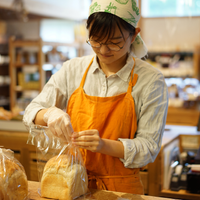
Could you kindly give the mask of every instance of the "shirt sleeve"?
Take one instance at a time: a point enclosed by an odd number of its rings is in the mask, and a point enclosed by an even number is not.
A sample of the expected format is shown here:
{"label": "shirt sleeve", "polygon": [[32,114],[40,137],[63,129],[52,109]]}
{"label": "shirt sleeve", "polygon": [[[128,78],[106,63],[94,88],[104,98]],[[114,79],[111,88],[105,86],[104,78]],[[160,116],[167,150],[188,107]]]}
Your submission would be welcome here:
{"label": "shirt sleeve", "polygon": [[118,138],[123,143],[124,147],[124,159],[120,159],[123,163],[126,168],[141,168],[149,163],[154,161],[160,150],[162,142],[162,138],[166,121],[168,106],[168,92],[163,75],[159,73],[154,77],[152,79],[151,83],[148,83],[148,87],[145,89],[143,97],[141,100],[142,104],[137,125],[138,125],[135,139],[126,139]]}
{"label": "shirt sleeve", "polygon": [[29,127],[32,125],[36,115],[39,110],[47,108],[54,106],[58,107],[61,109],[65,109],[67,104],[67,98],[68,100],[67,93],[67,76],[66,69],[67,61],[63,66],[56,74],[52,75],[50,79],[45,85],[43,89],[39,95],[35,98],[32,101],[26,108],[25,111],[23,118],[23,123],[29,131]]}

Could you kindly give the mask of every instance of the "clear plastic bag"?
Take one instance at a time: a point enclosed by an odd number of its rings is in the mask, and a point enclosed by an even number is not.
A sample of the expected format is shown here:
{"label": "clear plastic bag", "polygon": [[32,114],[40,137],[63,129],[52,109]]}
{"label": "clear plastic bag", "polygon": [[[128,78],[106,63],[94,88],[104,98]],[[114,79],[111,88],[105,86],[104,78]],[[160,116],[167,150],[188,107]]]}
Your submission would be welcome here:
{"label": "clear plastic bag", "polygon": [[20,162],[16,159],[14,157],[14,152],[10,150],[0,148],[0,199],[7,200],[28,200],[29,198],[28,185],[27,177],[24,169]]}
{"label": "clear plastic bag", "polygon": [[61,139],[53,135],[50,130],[46,127],[34,125],[30,127],[30,132],[29,136],[28,143],[36,146],[37,152],[37,162],[38,176],[40,183],[39,194],[43,197],[57,199],[74,199],[82,195],[88,194],[88,178],[85,166],[82,157],[80,150],[74,146],[70,143],[68,144],[64,143]]}

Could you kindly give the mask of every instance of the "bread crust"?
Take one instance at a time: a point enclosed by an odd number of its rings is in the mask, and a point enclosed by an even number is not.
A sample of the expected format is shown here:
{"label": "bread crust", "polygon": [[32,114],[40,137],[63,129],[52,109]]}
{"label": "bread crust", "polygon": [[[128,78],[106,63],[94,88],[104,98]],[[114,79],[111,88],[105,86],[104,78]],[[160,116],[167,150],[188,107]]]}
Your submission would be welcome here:
{"label": "bread crust", "polygon": [[43,174],[41,182],[41,196],[49,198],[71,200],[84,194],[87,192],[88,184],[88,179],[86,170],[84,166],[77,160],[72,156],[64,155],[62,155],[58,157],[57,156],[52,158],[46,163]]}

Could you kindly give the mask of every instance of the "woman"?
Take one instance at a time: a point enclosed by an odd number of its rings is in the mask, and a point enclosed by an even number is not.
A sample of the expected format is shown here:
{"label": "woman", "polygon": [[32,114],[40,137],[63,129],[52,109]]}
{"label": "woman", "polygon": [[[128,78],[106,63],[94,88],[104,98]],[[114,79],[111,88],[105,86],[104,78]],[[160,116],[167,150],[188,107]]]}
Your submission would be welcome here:
{"label": "woman", "polygon": [[[73,59],[64,63],[63,67],[54,75],[51,78],[42,91],[31,103],[26,109],[24,117],[24,121],[25,125],[37,124],[47,126],[51,129],[52,133],[57,136],[68,142],[70,141],[82,150],[83,155],[89,178],[89,187],[129,193],[143,194],[143,187],[140,179],[139,172],[140,168],[155,160],[161,146],[161,141],[166,119],[168,103],[167,90],[163,75],[155,68],[140,59],[146,55],[147,51],[143,41],[139,35],[140,29],[136,26],[139,19],[139,10],[136,4],[135,0],[94,0],[90,8],[90,14],[86,24],[89,31],[89,38],[86,42],[91,45],[95,53],[95,56],[87,56]],[[62,110],[66,108],[66,113]]]}

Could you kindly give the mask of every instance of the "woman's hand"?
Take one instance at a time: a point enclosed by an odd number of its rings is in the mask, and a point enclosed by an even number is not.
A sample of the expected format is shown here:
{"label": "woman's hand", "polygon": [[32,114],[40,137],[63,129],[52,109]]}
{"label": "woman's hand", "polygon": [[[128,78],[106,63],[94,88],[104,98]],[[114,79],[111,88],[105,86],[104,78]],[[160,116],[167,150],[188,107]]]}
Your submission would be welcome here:
{"label": "woman's hand", "polygon": [[87,130],[79,132],[74,132],[72,136],[72,144],[73,144],[78,147],[81,148],[89,150],[93,152],[100,152],[103,146],[103,140],[100,138],[98,130],[94,130],[96,129],[92,130]]}
{"label": "woman's hand", "polygon": [[44,114],[43,118],[44,122],[46,122],[49,128],[54,135],[62,139],[66,142],[70,142],[71,140],[71,136],[73,132],[72,123],[71,125],[70,117],[67,113],[60,109],[56,107],[52,107],[47,110],[48,111]]}

